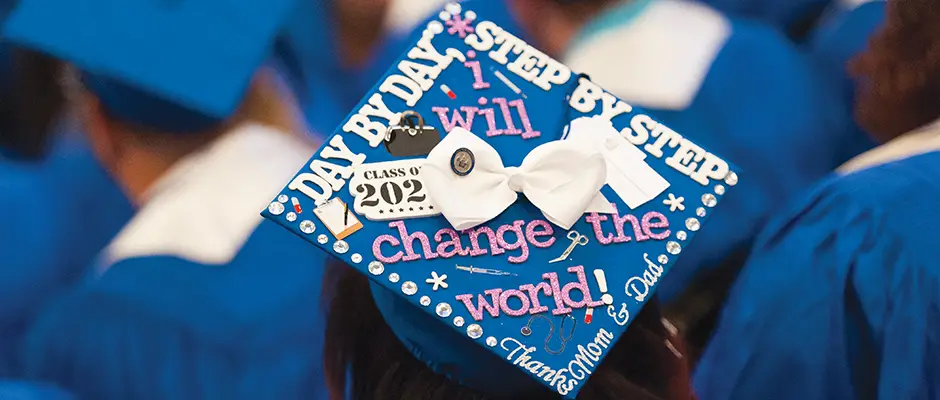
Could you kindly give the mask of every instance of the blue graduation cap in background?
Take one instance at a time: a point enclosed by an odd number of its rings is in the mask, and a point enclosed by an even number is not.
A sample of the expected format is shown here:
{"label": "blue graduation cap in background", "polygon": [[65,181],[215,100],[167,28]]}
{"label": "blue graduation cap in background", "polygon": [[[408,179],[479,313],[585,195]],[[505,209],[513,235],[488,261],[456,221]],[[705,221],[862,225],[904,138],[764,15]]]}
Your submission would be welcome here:
{"label": "blue graduation cap in background", "polygon": [[109,114],[118,119],[172,132],[200,131],[224,120],[235,112],[256,70],[268,57],[275,38],[295,4],[294,0],[274,0],[259,2],[220,0],[97,0],[75,1],[49,0],[22,0],[9,16],[4,29],[5,40],[41,51],[73,64],[81,70],[84,84],[99,97]]}
{"label": "blue graduation cap in background", "polygon": [[436,20],[429,21],[417,42],[393,67],[262,214],[371,277],[373,296],[387,323],[412,353],[436,371],[466,385],[494,395],[522,395],[541,384],[569,399],[574,397],[657,287],[658,283],[738,177],[731,165],[671,129],[512,35],[465,5],[449,4]]}

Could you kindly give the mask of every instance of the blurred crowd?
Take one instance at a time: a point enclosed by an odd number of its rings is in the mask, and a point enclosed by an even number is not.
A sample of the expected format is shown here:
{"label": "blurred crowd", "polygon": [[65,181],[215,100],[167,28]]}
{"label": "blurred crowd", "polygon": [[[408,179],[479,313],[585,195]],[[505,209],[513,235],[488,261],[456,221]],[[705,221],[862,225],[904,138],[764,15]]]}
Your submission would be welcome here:
{"label": "blurred crowd", "polygon": [[[257,214],[290,175],[303,165],[417,37],[415,31],[446,6],[443,0],[270,0],[247,3],[230,0],[4,0],[0,57],[0,399],[461,399],[508,398],[496,390],[448,380],[404,348],[373,303],[367,280]],[[933,231],[940,214],[940,60],[940,1],[924,0],[467,0],[478,12],[631,104],[642,107],[673,129],[737,165],[744,172],[736,186],[662,282],[655,296],[581,392],[581,399],[940,399],[940,236]],[[556,398],[552,393],[534,392],[514,398]]]}

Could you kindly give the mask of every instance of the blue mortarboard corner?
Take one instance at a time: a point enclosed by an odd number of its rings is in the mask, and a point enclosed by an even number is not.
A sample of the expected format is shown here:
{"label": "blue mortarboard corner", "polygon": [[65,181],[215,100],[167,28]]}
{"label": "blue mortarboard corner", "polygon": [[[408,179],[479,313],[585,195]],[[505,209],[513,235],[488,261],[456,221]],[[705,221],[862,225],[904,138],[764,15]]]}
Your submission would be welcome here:
{"label": "blue mortarboard corner", "polygon": [[[626,104],[466,7],[450,3],[436,20],[428,22],[418,42],[393,67],[262,214],[372,278],[374,300],[400,340],[433,369],[471,387],[508,394],[523,393],[540,383],[569,399],[574,397],[653,292],[661,279],[737,179],[736,168],[652,119],[645,111]],[[569,209],[576,203],[584,210],[606,210],[589,213]]]}
{"label": "blue mortarboard corner", "polygon": [[[269,57],[271,44],[286,18],[297,7],[294,0],[273,0],[234,8],[223,1],[170,1],[158,2],[147,0],[72,2],[57,0],[25,0],[14,10],[4,28],[5,38],[20,45],[41,50],[74,64],[82,71],[83,83],[99,97],[111,116],[126,122],[141,124],[171,132],[198,132],[214,126],[232,115],[236,110],[259,65]],[[220,9],[226,10],[221,20],[207,28],[206,16],[219,14]],[[191,62],[167,62],[176,59],[196,60]],[[105,17],[99,14],[107,8]],[[88,26],[89,21],[96,21],[93,26]]]}

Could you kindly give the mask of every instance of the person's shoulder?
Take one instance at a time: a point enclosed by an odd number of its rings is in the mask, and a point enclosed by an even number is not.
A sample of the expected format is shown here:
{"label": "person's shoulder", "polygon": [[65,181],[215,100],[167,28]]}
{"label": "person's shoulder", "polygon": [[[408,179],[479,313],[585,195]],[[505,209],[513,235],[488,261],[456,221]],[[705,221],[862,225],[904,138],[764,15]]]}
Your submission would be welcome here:
{"label": "person's shoulder", "polygon": [[899,208],[895,206],[906,204],[931,203],[940,200],[940,151],[934,151],[887,162],[840,175],[830,180],[827,185],[828,189],[834,193],[851,198],[854,202],[872,207],[896,208],[900,211],[913,212],[909,207]]}
{"label": "person's shoulder", "polygon": [[130,258],[165,255],[191,261],[196,264],[225,265],[232,262],[261,222],[260,212],[271,200],[271,194],[281,189],[281,182],[270,177],[290,176],[308,159],[313,149],[308,143],[285,132],[259,124],[246,124],[232,130],[200,152],[191,155],[176,163],[150,190],[147,201],[106,250],[103,261],[106,265]]}
{"label": "person's shoulder", "polygon": [[940,252],[940,236],[925,234],[940,223],[940,211],[935,207],[940,201],[940,152],[930,152],[872,166],[849,173],[832,176],[818,184],[798,205],[791,215],[796,216],[786,224],[825,226],[833,234],[840,233],[864,220],[864,229],[871,238],[879,238],[871,243],[873,247],[895,246],[896,250],[920,254],[919,249]]}
{"label": "person's shoulder", "polygon": [[213,329],[202,318],[210,314],[229,328],[251,326],[265,321],[272,322],[292,312],[315,316],[323,277],[325,257],[317,248],[272,222],[264,221],[254,231],[241,249],[227,264],[206,264],[171,255],[142,256],[125,259],[112,265],[97,279],[86,284],[85,293],[92,296],[108,298],[115,302],[123,302],[167,316],[183,324]]}
{"label": "person's shoulder", "polygon": [[[44,309],[30,328],[24,349],[26,367],[35,375],[76,384],[75,393],[88,398],[149,398],[154,384],[163,385],[164,395],[174,398],[192,397],[194,393],[215,393],[212,398],[253,398],[274,392],[292,399],[307,389],[318,390],[304,382],[315,382],[322,373],[317,355],[322,345],[323,317],[319,304],[323,264],[318,258],[277,258],[278,253],[271,253],[271,258],[246,259],[240,255],[227,265],[206,265],[172,256],[134,257],[118,261],[103,276],[76,286]],[[195,380],[189,375],[179,373],[183,370],[211,371],[211,376]],[[88,375],[84,370],[93,359],[97,373]],[[247,247],[255,247],[250,239]]]}
{"label": "person's shoulder", "polygon": [[[272,176],[290,176],[307,158],[311,150],[306,144],[286,134],[258,126],[245,126],[201,153],[183,160],[157,185],[153,196],[111,244],[102,257],[94,279],[83,285],[83,293],[112,302],[123,302],[172,318],[181,323],[210,330],[217,326],[239,327],[283,316],[282,311],[297,303],[297,309],[316,304],[322,272],[323,256],[310,244],[258,215],[281,186]],[[205,320],[206,315],[214,316],[214,320]]]}

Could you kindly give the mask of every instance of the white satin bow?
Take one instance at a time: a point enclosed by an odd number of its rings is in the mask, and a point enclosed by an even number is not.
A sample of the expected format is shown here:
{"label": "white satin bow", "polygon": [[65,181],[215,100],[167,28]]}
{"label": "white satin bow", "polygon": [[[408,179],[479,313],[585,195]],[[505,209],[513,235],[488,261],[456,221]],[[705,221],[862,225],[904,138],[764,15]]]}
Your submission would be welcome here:
{"label": "white satin bow", "polygon": [[[445,218],[458,230],[469,229],[493,219],[516,201],[519,193],[523,193],[531,203],[540,209],[547,220],[567,230],[586,212],[613,213],[613,208],[599,191],[605,184],[607,163],[600,153],[583,142],[569,140],[547,142],[533,149],[524,159],[520,167],[505,167],[498,152],[486,142],[463,128],[455,128],[431,151],[420,172],[421,178],[433,203],[438,207]],[[471,171],[463,177],[455,173],[450,164],[457,149],[467,149],[473,154],[474,164]]]}

